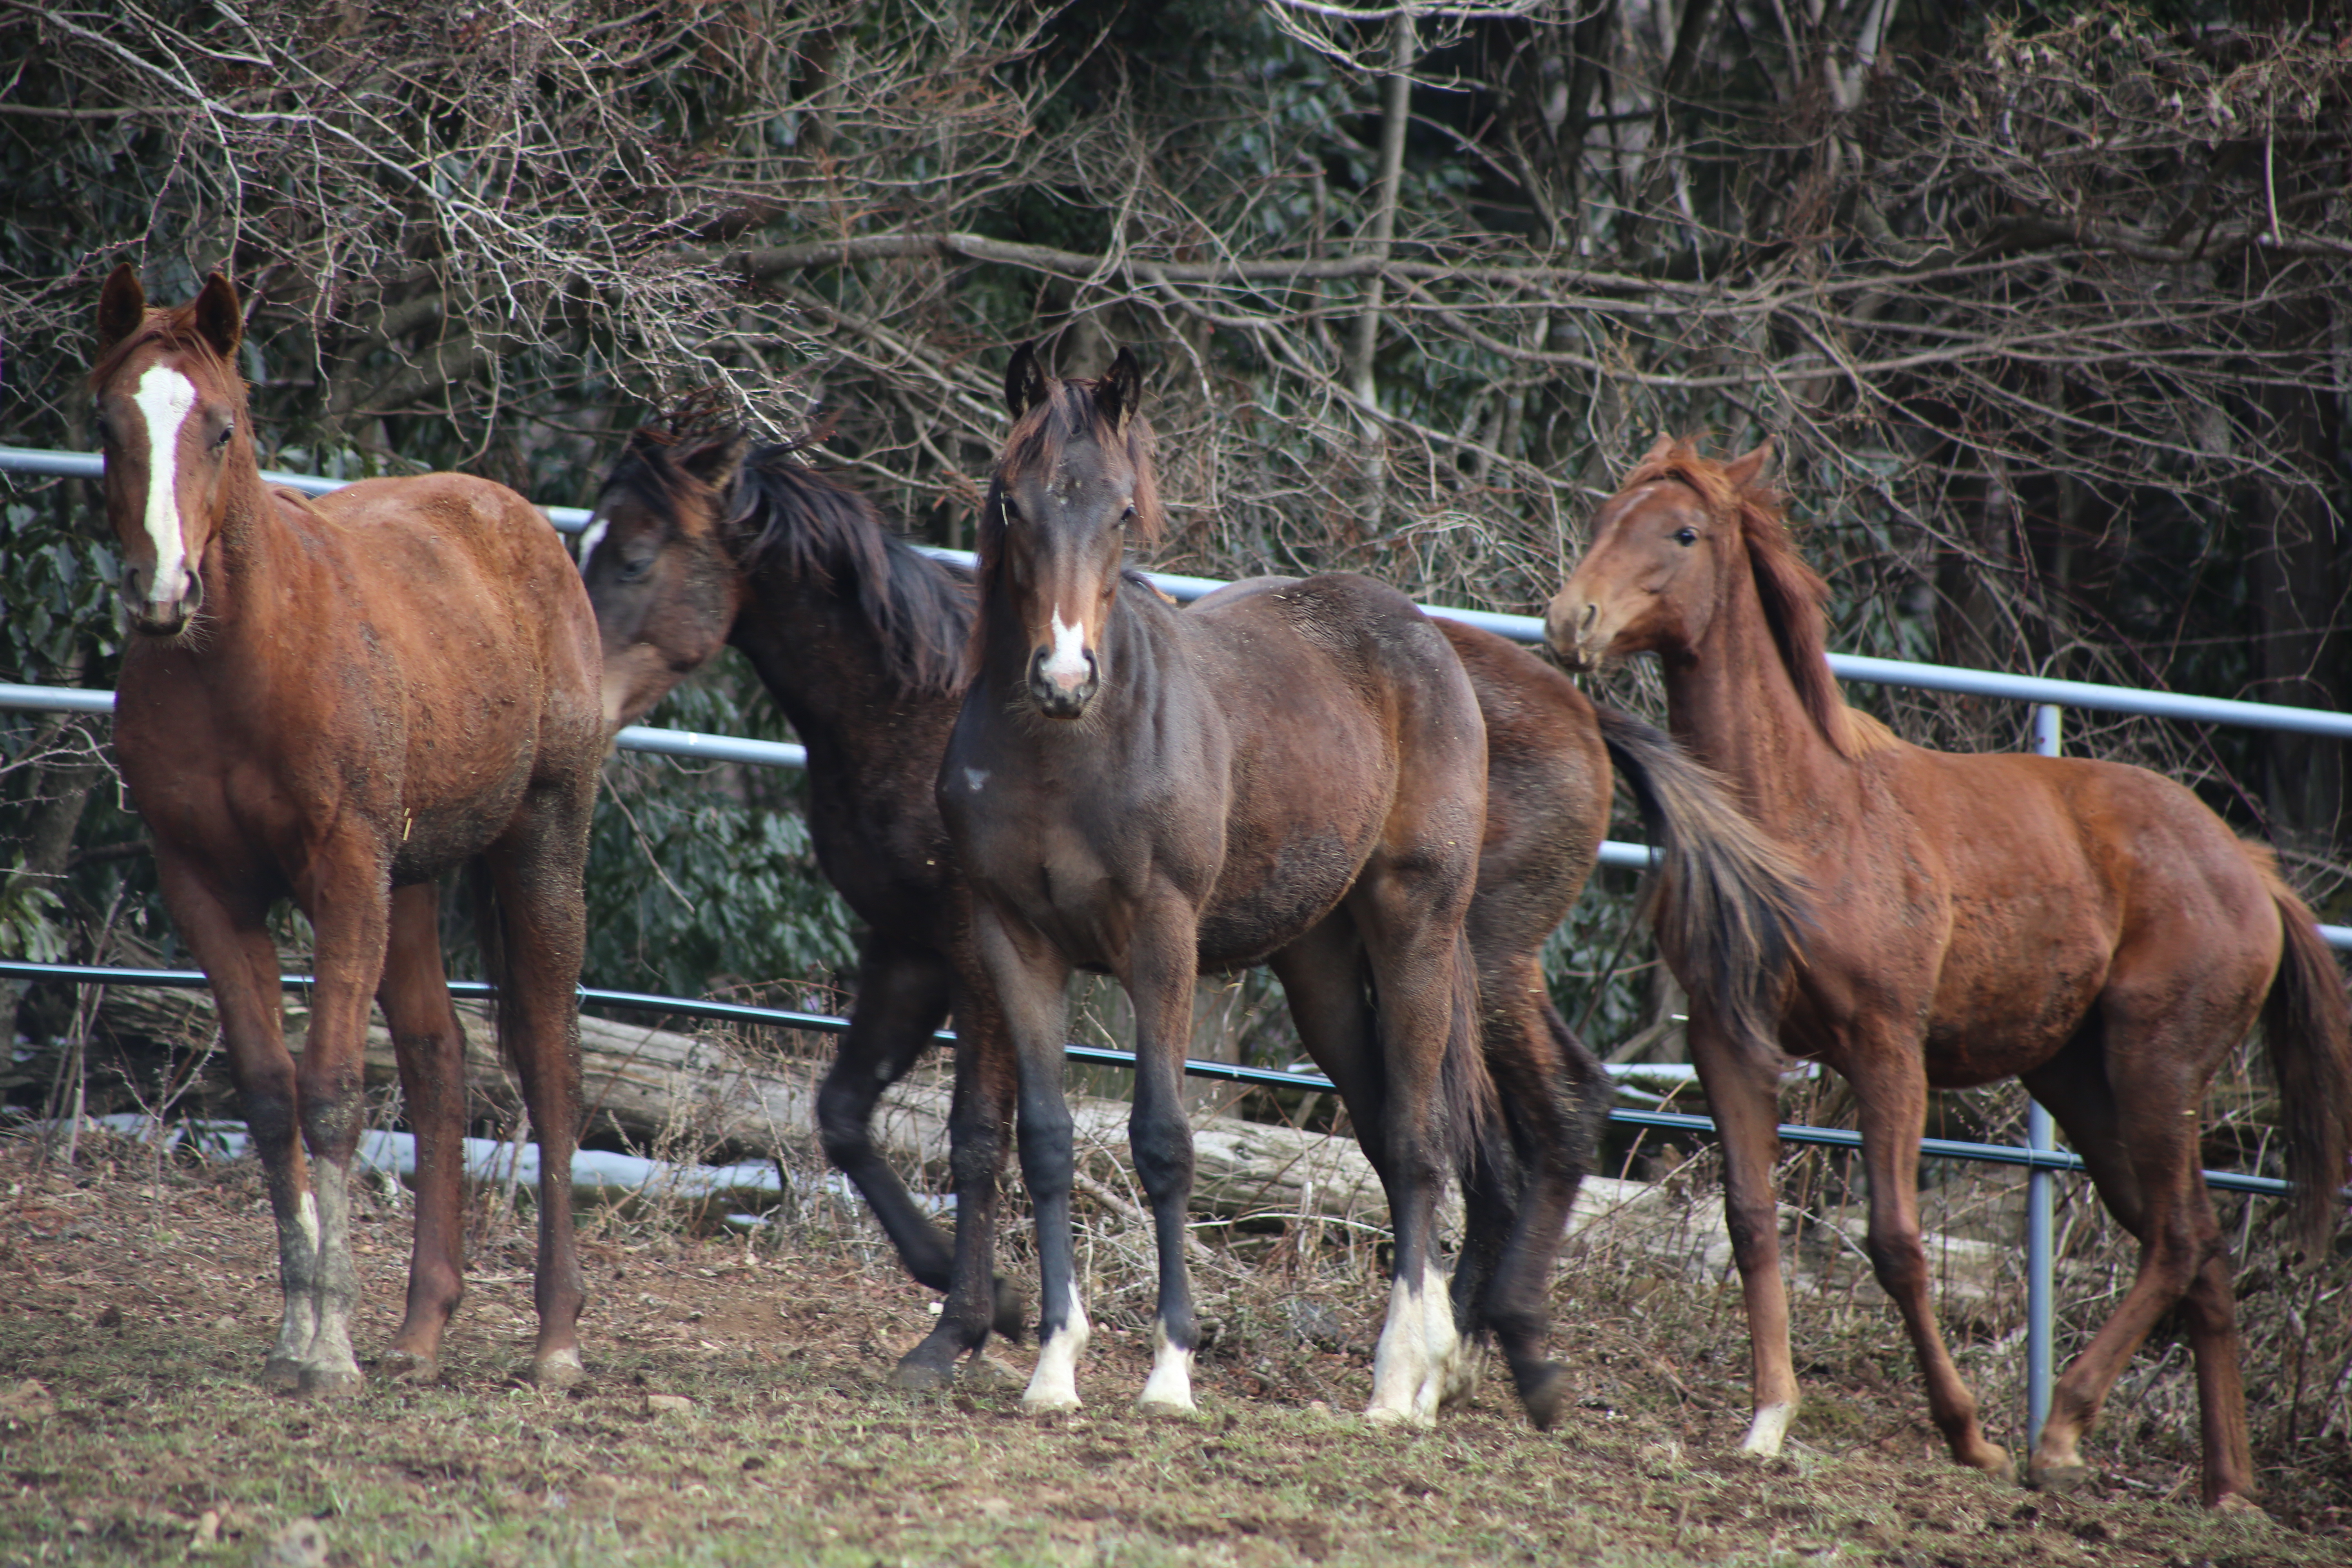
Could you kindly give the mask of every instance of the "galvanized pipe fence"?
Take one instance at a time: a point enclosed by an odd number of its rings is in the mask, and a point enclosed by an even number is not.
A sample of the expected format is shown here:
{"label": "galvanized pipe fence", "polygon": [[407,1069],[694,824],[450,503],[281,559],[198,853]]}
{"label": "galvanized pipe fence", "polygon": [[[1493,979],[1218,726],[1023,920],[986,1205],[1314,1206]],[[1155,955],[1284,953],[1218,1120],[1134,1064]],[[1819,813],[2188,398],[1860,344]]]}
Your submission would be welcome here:
{"label": "galvanized pipe fence", "polygon": [[[2068,708],[2352,739],[2351,713],[1832,653],[1831,670],[1843,679],[2026,702],[2033,706],[2033,750],[2059,755],[2063,710]],[[2053,1363],[2053,1173],[2084,1170],[2081,1157],[2056,1149],[2051,1114],[2030,1098],[2027,1142],[2020,1146],[1922,1138],[1922,1155],[2028,1169],[2028,1444],[2035,1441],[2048,1411]],[[629,726],[614,736],[619,749],[741,764],[806,768],[806,751],[798,745],[646,726]],[[844,1032],[848,1020],[830,1016],[582,986],[583,1003],[819,1032]],[[187,988],[205,986],[202,973],[0,961],[0,977]],[[0,683],[0,709],[111,713],[111,691]],[[0,447],[0,472],[95,479],[103,472],[97,454]],[[1250,1085],[1328,1090],[1335,1087],[1323,1076],[1193,1059],[1184,1065],[1191,1076]],[[1520,643],[1542,645],[1545,627],[1539,618],[1426,605],[1428,615],[1481,627]],[[1716,1127],[1707,1116],[1619,1108],[1610,1118],[1621,1125],[1712,1136]],[[1857,1131],[1782,1123],[1783,1142],[1849,1150],[1860,1148]],[[2274,1196],[2290,1190],[2282,1179],[2209,1170],[2204,1178],[2215,1189]],[[1189,603],[1224,584],[1215,580],[1151,573],[1150,581],[1174,599]],[[1642,870],[1653,862],[1644,846],[1610,840],[1600,847],[1601,864]],[[265,470],[264,481],[314,496],[351,481]],[[1133,1052],[1070,1044],[1065,1053],[1075,1062],[1133,1068]],[[582,508],[542,508],[554,528],[568,534],[585,531],[593,513]],[[2318,931],[2334,949],[2352,951],[2352,926],[2321,925]],[[975,561],[970,553],[918,545],[926,554],[969,568]],[[488,995],[484,982],[452,982],[453,995]],[[307,986],[309,976],[289,976],[287,989]]]}

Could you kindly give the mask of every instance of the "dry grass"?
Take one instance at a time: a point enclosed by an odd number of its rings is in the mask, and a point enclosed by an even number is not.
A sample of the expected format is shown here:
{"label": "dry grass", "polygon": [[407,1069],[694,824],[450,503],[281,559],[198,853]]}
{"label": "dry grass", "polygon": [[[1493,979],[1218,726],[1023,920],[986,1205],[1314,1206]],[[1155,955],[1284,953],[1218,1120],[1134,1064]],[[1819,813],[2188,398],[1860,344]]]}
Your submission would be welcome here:
{"label": "dry grass", "polygon": [[[404,1563],[1228,1563],[1585,1560],[1605,1563],[1842,1561],[1925,1564],[2341,1563],[2352,1536],[2343,1443],[2283,1468],[2274,1428],[2258,1417],[2279,1522],[2212,1520],[2193,1506],[2191,1434],[2169,1407],[2179,1353],[2147,1360],[2099,1447],[2110,1471],[2084,1496],[2038,1499],[1943,1462],[1893,1320],[1834,1248],[1801,1251],[1797,1323],[1808,1404],[1789,1458],[1763,1467],[1732,1458],[1746,1404],[1737,1294],[1616,1226],[1590,1230],[1562,1271],[1557,1343],[1580,1386],[1561,1431],[1531,1434],[1496,1387],[1426,1435],[1371,1431],[1360,1421],[1380,1298],[1375,1246],[1305,1247],[1285,1234],[1222,1238],[1199,1283],[1218,1333],[1200,1368],[1201,1418],[1150,1421],[1129,1409],[1149,1363],[1137,1240],[1118,1215],[1091,1215],[1081,1253],[1103,1328],[1081,1373],[1086,1412],[1038,1422],[1017,1413],[1023,1348],[941,1397],[899,1394],[882,1376],[929,1323],[927,1294],[905,1284],[861,1213],[801,1168],[792,1198],[757,1235],[691,1235],[658,1218],[605,1213],[586,1226],[591,1384],[565,1397],[520,1384],[530,1332],[526,1228],[487,1206],[472,1293],[451,1335],[446,1384],[329,1405],[264,1395],[252,1384],[274,1321],[274,1271],[257,1175],[248,1163],[162,1163],[136,1144],[94,1140],[78,1170],[37,1168],[28,1144],[0,1146],[0,1391],[40,1383],[0,1417],[0,1562]],[[361,1220],[363,1355],[392,1332],[405,1260],[406,1216],[380,1191]],[[1954,1326],[1964,1364],[1998,1412],[2013,1352],[1998,1289]],[[1713,1215],[1701,1161],[1668,1187],[1695,1246]],[[683,1413],[650,1410],[649,1394],[684,1397]]]}

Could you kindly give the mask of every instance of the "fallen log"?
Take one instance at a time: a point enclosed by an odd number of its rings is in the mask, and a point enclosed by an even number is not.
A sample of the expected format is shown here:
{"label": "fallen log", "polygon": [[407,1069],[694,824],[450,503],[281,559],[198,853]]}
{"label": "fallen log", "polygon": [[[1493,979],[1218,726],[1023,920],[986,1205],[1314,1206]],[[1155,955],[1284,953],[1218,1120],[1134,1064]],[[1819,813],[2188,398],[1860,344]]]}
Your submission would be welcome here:
{"label": "fallen log", "polygon": [[[587,1128],[674,1162],[818,1157],[814,1107],[821,1066],[759,1050],[724,1034],[689,1034],[582,1016],[583,1100]],[[1196,1215],[1235,1222],[1334,1223],[1383,1230],[1389,1222],[1382,1191],[1370,1163],[1353,1139],[1198,1111],[1193,1117]],[[1640,1256],[1685,1277],[1728,1278],[1731,1248],[1718,1202],[1671,1184],[1593,1177],[1581,1184],[1570,1223],[1570,1258],[1592,1246]],[[875,1116],[876,1142],[901,1173],[943,1185],[947,1169],[950,1090],[945,1072],[925,1068],[892,1089]],[[1139,1196],[1129,1175],[1126,1101],[1074,1094],[1070,1102],[1077,1144],[1097,1201],[1133,1218]],[[105,997],[100,1017],[117,1033],[200,1048],[216,1034],[208,994],[116,988]],[[467,1077],[478,1120],[509,1120],[520,1099],[480,1009],[458,1007],[467,1036]],[[1982,1299],[2004,1275],[2008,1246],[1933,1234],[1925,1239],[1942,1288]],[[1794,1209],[1781,1210],[1785,1234],[1861,1258],[1860,1222],[1841,1218],[1803,1226]],[[397,1081],[391,1040],[381,1024],[370,1026],[366,1078],[375,1087]],[[289,1047],[299,1054],[308,1010],[289,1005]],[[1447,1232],[1458,1232],[1459,1202],[1448,1202]]]}

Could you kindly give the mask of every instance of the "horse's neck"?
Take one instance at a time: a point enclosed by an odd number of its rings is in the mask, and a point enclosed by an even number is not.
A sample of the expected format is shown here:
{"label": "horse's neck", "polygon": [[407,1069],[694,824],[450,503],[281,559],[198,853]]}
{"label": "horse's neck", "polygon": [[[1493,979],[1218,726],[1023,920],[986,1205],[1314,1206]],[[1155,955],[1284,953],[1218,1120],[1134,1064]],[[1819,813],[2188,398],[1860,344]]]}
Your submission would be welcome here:
{"label": "horse's neck", "polygon": [[290,532],[278,501],[261,479],[257,467],[248,458],[226,478],[222,518],[205,552],[204,607],[200,613],[206,630],[197,645],[226,661],[235,661],[234,645],[247,637],[273,637],[275,616],[287,590],[287,579],[294,565],[286,559]]}
{"label": "horse's neck", "polygon": [[1769,830],[1816,822],[1849,797],[1855,787],[1853,765],[1827,742],[1786,669],[1751,581],[1742,575],[1718,611],[1692,658],[1664,663],[1670,729],[1688,751],[1733,783],[1749,816]]}
{"label": "horse's neck", "polygon": [[910,700],[891,673],[889,656],[879,635],[857,605],[827,587],[772,570],[754,575],[750,587],[759,614],[738,613],[732,640],[750,658],[774,700],[806,744],[854,752],[889,714]]}

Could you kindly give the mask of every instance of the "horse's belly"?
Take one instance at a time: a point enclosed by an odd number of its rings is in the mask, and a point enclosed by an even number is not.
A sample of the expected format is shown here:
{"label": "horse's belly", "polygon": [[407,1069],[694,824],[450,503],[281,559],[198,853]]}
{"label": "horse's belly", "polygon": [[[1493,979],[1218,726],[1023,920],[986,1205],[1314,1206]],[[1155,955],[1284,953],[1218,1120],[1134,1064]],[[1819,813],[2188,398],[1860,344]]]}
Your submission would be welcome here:
{"label": "horse's belly", "polygon": [[1955,975],[1948,966],[1927,1030],[1925,1051],[1929,1082],[1937,1089],[1965,1088],[2015,1076],[2044,1063],[2081,1029],[2098,996],[2105,969],[2105,955],[2060,953],[2052,955],[2028,984],[2018,984],[2019,975],[1982,972],[1980,979]]}
{"label": "horse's belly", "polygon": [[1228,858],[1216,892],[1202,910],[1198,929],[1199,965],[1203,969],[1234,967],[1256,963],[1297,939],[1328,914],[1349,891],[1369,851],[1370,834],[1351,837],[1328,826],[1303,828],[1280,836],[1255,855],[1245,847]]}

